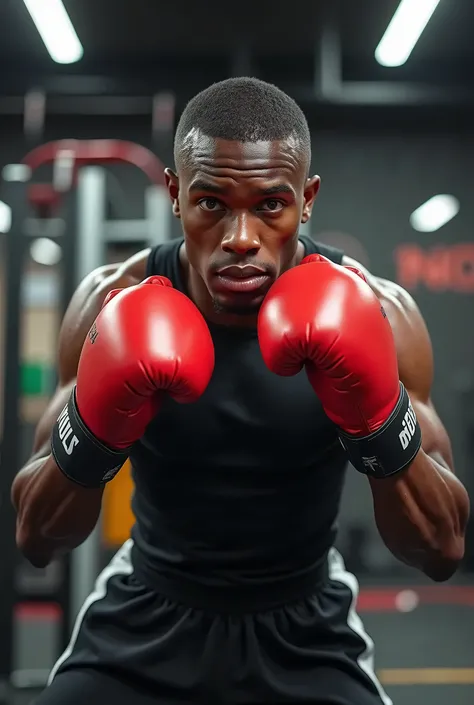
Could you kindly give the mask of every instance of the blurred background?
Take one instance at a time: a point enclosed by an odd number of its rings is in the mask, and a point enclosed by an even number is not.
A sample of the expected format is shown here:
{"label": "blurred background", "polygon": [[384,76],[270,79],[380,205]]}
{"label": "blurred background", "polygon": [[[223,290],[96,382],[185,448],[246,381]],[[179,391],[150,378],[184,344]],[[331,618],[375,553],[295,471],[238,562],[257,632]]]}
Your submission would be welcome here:
{"label": "blurred background", "polygon": [[[58,324],[77,281],[98,265],[122,260],[144,246],[179,236],[180,223],[172,219],[162,180],[163,165],[172,165],[173,130],[188,99],[209,84],[230,76],[253,75],[276,84],[296,99],[307,115],[313,138],[313,172],[322,176],[322,188],[307,232],[317,240],[339,246],[378,275],[398,282],[414,294],[432,335],[436,366],[433,398],[452,438],[457,471],[471,493],[474,486],[474,202],[472,198],[474,158],[474,4],[468,0],[375,0],[294,1],[291,6],[243,0],[228,7],[213,0],[203,3],[160,3],[149,0],[2,0],[0,7],[0,427],[0,529],[2,533],[0,676],[0,703],[29,702],[67,642],[75,616],[98,571],[128,536],[133,519],[129,507],[132,484],[127,467],[108,488],[100,526],[84,547],[44,570],[35,570],[21,559],[14,546],[14,519],[8,498],[12,477],[30,453],[34,429],[54,387]],[[470,527],[466,559],[459,573],[447,584],[433,585],[397,562],[383,546],[375,528],[370,493],[365,479],[351,470],[342,504],[339,543],[349,566],[362,582],[358,608],[377,644],[379,675],[396,703],[474,702],[474,544]]]}

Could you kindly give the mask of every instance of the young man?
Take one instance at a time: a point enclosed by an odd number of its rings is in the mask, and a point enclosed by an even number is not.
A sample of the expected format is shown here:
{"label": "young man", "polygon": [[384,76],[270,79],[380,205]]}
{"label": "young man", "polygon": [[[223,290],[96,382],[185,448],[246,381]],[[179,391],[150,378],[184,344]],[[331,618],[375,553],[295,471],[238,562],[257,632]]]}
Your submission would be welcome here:
{"label": "young man", "polygon": [[347,459],[369,478],[378,528],[387,546],[401,560],[439,581],[451,577],[462,557],[469,506],[466,492],[454,474],[449,438],[429,398],[434,366],[429,336],[417,306],[399,286],[373,277],[338,252],[298,235],[299,223],[308,221],[321,180],[310,176],[310,132],[300,108],[278,88],[253,79],[232,79],[212,86],[189,102],[181,118],[175,140],[176,172],[165,170],[173,211],[182,222],[184,238],[138,254],[126,263],[94,271],[79,287],[64,318],[59,345],[59,387],[38,428],[33,456],[14,481],[12,496],[18,512],[17,544],[34,565],[46,565],[57,552],[72,549],[86,539],[98,519],[104,486],[130,455],[135,481],[134,510],[137,520],[131,538],[98,579],[96,588],[81,611],[68,649],[53,670],[50,685],[39,698],[38,705],[210,704],[317,703],[324,705],[367,705],[390,702],[373,673],[373,646],[353,608],[358,586],[332,545]]}

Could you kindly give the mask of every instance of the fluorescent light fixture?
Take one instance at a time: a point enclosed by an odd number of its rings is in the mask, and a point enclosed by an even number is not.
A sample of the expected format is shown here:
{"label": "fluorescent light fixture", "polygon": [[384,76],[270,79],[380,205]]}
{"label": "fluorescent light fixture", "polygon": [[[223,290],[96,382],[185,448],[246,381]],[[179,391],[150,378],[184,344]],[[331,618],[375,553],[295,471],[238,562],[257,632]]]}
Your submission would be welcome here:
{"label": "fluorescent light fixture", "polygon": [[83,57],[83,49],[75,30],[64,6],[62,0],[23,0],[41,37],[52,59],[56,62],[62,64],[76,63]]}
{"label": "fluorescent light fixture", "polygon": [[62,252],[60,245],[48,238],[38,238],[31,244],[30,251],[31,260],[43,265],[50,266],[57,264],[61,260]]}
{"label": "fluorescent light fixture", "polygon": [[460,203],[455,197],[445,194],[440,194],[434,196],[417,208],[410,216],[410,223],[413,228],[420,232],[433,232],[439,229],[455,217],[458,213],[460,209]]}
{"label": "fluorescent light fixture", "polygon": [[402,0],[399,5],[380,42],[375,51],[375,57],[378,63],[387,67],[394,67],[403,65],[407,60],[440,1],[441,0]]}
{"label": "fluorescent light fixture", "polygon": [[4,181],[13,182],[24,182],[28,181],[31,177],[31,168],[24,164],[6,164],[1,173],[1,177]]}
{"label": "fluorescent light fixture", "polygon": [[0,233],[6,233],[10,231],[11,225],[11,208],[7,204],[0,200]]}

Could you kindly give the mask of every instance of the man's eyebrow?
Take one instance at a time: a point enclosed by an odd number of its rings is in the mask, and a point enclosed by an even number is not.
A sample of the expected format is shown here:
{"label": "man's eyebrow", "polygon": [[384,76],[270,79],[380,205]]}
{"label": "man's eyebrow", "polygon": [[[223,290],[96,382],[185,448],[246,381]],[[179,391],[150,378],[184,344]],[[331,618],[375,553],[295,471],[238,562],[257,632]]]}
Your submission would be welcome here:
{"label": "man's eyebrow", "polygon": [[282,183],[268,187],[256,188],[255,193],[268,196],[274,195],[279,193],[283,193],[294,194],[294,190],[288,184]]}
{"label": "man's eyebrow", "polygon": [[222,194],[226,192],[226,190],[224,187],[213,184],[202,179],[197,179],[190,184],[189,191],[202,191],[214,193],[218,194]]}
{"label": "man's eyebrow", "polygon": [[[257,187],[252,190],[256,195],[265,196],[270,196],[282,193],[294,195],[294,191],[291,186],[285,183],[281,183],[266,187]],[[198,191],[219,194],[223,194],[227,192],[226,188],[202,179],[197,179],[191,183],[189,189],[190,192]]]}

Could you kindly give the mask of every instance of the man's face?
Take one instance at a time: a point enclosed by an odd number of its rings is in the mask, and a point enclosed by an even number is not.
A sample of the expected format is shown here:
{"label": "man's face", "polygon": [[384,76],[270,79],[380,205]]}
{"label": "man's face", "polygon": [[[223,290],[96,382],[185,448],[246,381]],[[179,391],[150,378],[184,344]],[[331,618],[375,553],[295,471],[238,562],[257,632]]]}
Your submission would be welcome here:
{"label": "man's face", "polygon": [[185,165],[179,167],[178,176],[167,170],[166,174],[174,212],[182,220],[187,258],[190,265],[205,285],[217,311],[232,313],[250,314],[258,309],[267,291],[278,276],[295,263],[299,225],[310,217],[312,205],[319,187],[319,177],[307,178],[307,164],[295,139],[271,142],[245,143],[208,138],[200,134],[190,134]]}

